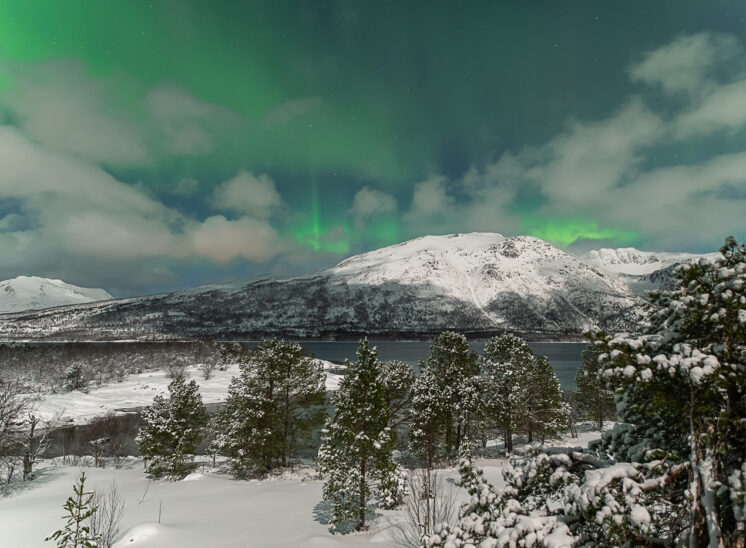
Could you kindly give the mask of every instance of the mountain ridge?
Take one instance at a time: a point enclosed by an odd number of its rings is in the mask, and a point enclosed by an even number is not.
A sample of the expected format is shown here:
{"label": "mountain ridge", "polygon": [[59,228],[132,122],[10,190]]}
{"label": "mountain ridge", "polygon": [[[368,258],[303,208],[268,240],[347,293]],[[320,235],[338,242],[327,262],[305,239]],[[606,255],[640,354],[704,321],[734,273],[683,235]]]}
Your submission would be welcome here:
{"label": "mountain ridge", "polygon": [[336,338],[366,334],[385,337],[411,337],[452,329],[481,335],[506,331],[551,338],[578,337],[584,330],[597,327],[620,331],[636,325],[641,301],[626,285],[614,277],[537,238],[525,236],[507,237],[492,232],[423,237],[350,257],[329,268],[297,276],[286,277],[264,276],[145,297],[134,297],[94,304],[72,305],[45,311],[26,311],[0,317],[0,338],[11,339],[105,340],[207,337],[254,338],[277,336],[296,338]]}

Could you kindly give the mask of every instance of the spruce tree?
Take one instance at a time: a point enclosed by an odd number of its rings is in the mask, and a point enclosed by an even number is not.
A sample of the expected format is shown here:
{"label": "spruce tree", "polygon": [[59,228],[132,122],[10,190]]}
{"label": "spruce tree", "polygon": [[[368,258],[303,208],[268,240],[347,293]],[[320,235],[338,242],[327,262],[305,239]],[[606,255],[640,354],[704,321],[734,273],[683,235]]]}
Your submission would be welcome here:
{"label": "spruce tree", "polygon": [[477,354],[469,351],[468,342],[464,335],[453,332],[443,332],[433,340],[426,366],[433,374],[443,395],[443,421],[446,450],[448,454],[458,450],[462,439],[474,425],[468,422],[469,417],[474,417],[474,413],[470,413],[468,408],[473,402],[473,384],[466,381],[479,374]]}
{"label": "spruce tree", "polygon": [[388,426],[390,413],[385,401],[385,391],[376,349],[370,347],[367,338],[359,343],[356,362],[348,363],[347,371],[334,398],[334,415],[322,431],[322,440],[318,455],[319,471],[327,477],[323,489],[323,499],[332,503],[332,516],[330,520],[330,531],[334,532],[340,525],[349,520],[356,520],[356,530],[366,529],[366,513],[369,500],[374,495],[383,506],[395,506],[403,494],[401,490],[402,476],[392,457],[394,434]]}
{"label": "spruce tree", "polygon": [[188,473],[188,462],[201,440],[207,419],[205,410],[197,384],[194,380],[187,383],[183,375],[179,375],[169,383],[169,398],[159,395],[154,398],[153,404],[144,410],[142,415],[144,422],[138,433],[136,440],[146,463],[148,474],[154,477],[163,477],[180,478]]}
{"label": "spruce tree", "polygon": [[325,396],[325,377],[321,362],[305,356],[299,344],[272,339],[264,342],[250,352],[234,349],[233,358],[239,361],[240,375],[231,379],[226,404],[216,413],[214,430],[216,434],[212,444],[214,450],[230,457],[233,471],[237,477],[265,474],[276,466],[287,466],[301,448],[307,446],[313,431],[323,424]]}
{"label": "spruce tree", "polygon": [[88,522],[97,510],[92,501],[95,492],[85,490],[86,475],[82,471],[77,483],[73,486],[74,496],[69,497],[63,507],[67,514],[62,518],[67,520],[64,528],[56,531],[51,535],[45,538],[45,541],[55,541],[58,548],[94,548],[98,546],[99,537],[91,532]]}
{"label": "spruce tree", "polygon": [[607,388],[606,383],[600,376],[600,366],[598,362],[599,351],[595,345],[588,345],[581,355],[581,365],[576,375],[577,388],[573,396],[575,406],[581,415],[595,422],[599,431],[603,430],[604,419],[613,419],[616,414],[613,392]]}

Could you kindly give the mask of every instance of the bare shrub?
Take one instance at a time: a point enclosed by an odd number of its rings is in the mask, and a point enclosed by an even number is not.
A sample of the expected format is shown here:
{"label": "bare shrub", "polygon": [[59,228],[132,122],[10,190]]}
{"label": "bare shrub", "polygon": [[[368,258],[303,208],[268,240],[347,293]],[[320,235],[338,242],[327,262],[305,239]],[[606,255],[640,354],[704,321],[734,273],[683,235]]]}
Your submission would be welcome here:
{"label": "bare shrub", "polygon": [[208,381],[213,375],[217,365],[214,361],[207,361],[200,364],[200,368],[202,372],[203,378]]}
{"label": "bare shrub", "polygon": [[99,537],[98,546],[101,548],[111,548],[118,539],[120,535],[120,525],[125,509],[125,503],[119,492],[116,482],[112,482],[111,486],[105,490],[96,489],[92,498],[93,507],[97,510],[91,515],[89,523],[91,533],[95,537]]}
{"label": "bare shrub", "polygon": [[172,363],[167,366],[167,377],[173,379],[181,376],[182,377],[186,378],[186,365],[182,363]]}
{"label": "bare shrub", "polygon": [[422,546],[422,537],[432,534],[436,525],[444,523],[450,523],[454,516],[456,509],[456,492],[452,483],[447,482],[434,470],[421,469],[411,472],[408,479],[408,494],[405,499],[404,506],[406,519],[399,527],[399,543],[405,546],[417,547]]}

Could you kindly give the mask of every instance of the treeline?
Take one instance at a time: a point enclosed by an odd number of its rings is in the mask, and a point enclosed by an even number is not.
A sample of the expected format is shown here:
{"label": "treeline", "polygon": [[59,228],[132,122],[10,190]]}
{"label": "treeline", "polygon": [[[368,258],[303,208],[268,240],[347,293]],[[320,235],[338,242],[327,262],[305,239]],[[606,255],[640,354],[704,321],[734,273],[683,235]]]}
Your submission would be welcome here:
{"label": "treeline", "polygon": [[[510,454],[515,436],[524,436],[529,442],[554,437],[571,426],[573,400],[590,418],[614,416],[607,392],[590,382],[582,389],[588,397],[567,401],[547,358],[534,355],[524,340],[511,334],[490,338],[482,355],[470,351],[465,336],[446,331],[434,339],[428,357],[420,363],[418,374],[411,365],[400,361],[381,362],[366,338],[359,342],[356,362],[346,362],[346,373],[328,408],[322,363],[305,355],[300,344],[271,339],[250,350],[239,344],[222,347],[223,360],[239,364],[239,374],[232,379],[225,404],[208,420],[196,382],[177,374],[169,386],[169,397],[159,395],[143,415],[144,422],[137,439],[150,476],[178,478],[189,472],[191,456],[202,440],[208,440],[210,454],[227,457],[234,477],[261,477],[274,469],[294,464],[302,450],[314,446],[314,433],[321,429],[317,459],[320,471],[329,477],[323,494],[333,505],[332,527],[356,518],[358,530],[365,528],[365,507],[371,498],[386,508],[400,504],[406,480],[402,465],[432,468],[454,461],[466,439],[485,448],[489,439],[501,438]],[[594,377],[595,372],[586,366],[579,373],[579,380]],[[604,402],[599,416],[592,413],[596,400]]]}
{"label": "treeline", "polygon": [[220,348],[214,341],[198,340],[192,341],[120,342],[21,343],[0,343],[0,375],[3,379],[16,381],[26,386],[28,390],[61,391],[79,389],[123,380],[127,375],[162,369],[184,367],[197,363],[214,363],[220,359]]}

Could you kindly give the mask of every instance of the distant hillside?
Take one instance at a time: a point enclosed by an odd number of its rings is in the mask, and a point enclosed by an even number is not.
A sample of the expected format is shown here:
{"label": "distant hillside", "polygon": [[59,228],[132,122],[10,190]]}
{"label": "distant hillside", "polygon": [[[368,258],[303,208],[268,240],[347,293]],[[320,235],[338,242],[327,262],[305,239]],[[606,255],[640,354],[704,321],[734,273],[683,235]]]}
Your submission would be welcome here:
{"label": "distant hillside", "polygon": [[103,289],[96,289],[84,288],[69,284],[60,280],[35,277],[20,276],[13,279],[0,282],[0,313],[5,313],[41,309],[65,305],[85,303],[113,299],[111,295]]}
{"label": "distant hillside", "polygon": [[622,281],[536,238],[522,236],[507,238],[493,232],[423,237],[346,259],[337,266],[305,275],[287,278],[265,277],[159,295],[15,314],[0,318],[0,337],[15,339],[147,339],[193,337],[256,338],[271,335],[304,338],[354,337],[363,334],[381,337],[417,337],[452,329],[477,335],[509,331],[541,337],[573,337],[594,326],[612,330],[633,329],[637,324],[641,301]]}

